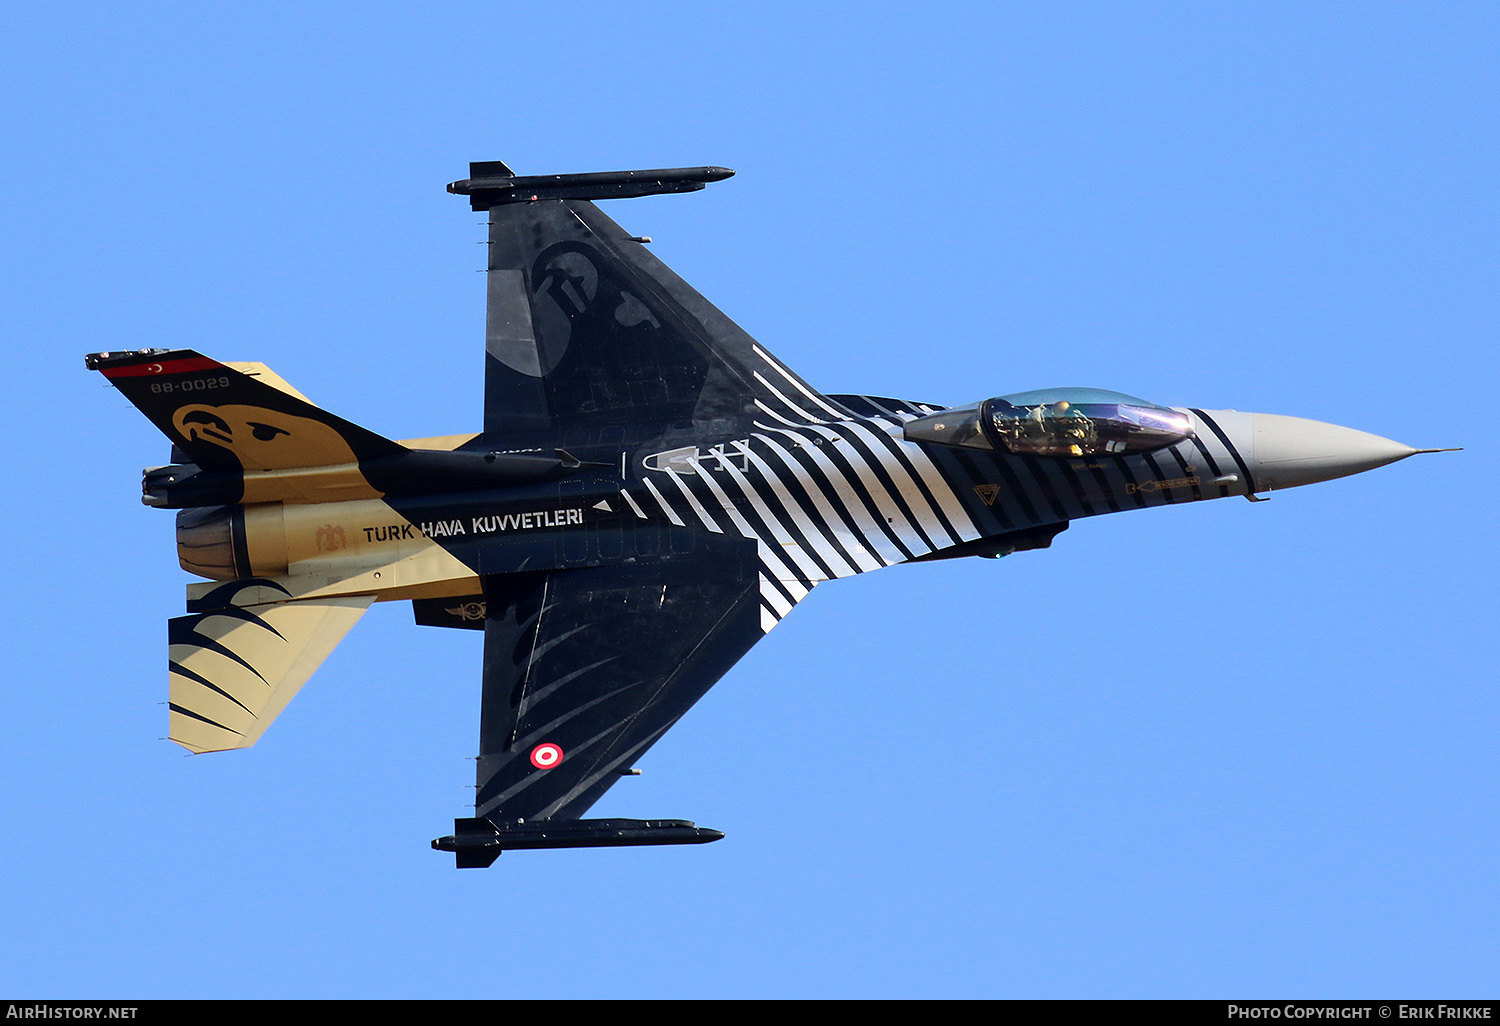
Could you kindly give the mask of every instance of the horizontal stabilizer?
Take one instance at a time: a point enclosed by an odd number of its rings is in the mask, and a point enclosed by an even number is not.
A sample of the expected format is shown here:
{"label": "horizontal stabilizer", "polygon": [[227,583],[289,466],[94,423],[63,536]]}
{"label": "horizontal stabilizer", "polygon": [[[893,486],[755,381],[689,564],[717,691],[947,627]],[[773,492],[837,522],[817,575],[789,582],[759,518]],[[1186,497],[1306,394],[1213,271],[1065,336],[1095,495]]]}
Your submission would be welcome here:
{"label": "horizontal stabilizer", "polygon": [[264,363],[258,362],[224,361],[224,366],[257,380],[288,394],[309,405],[316,405],[302,393]]}
{"label": "horizontal stabilizer", "polygon": [[374,600],[368,595],[250,605],[232,604],[235,597],[259,598],[276,585],[263,581],[241,581],[214,590],[225,599],[220,606],[169,620],[170,739],[195,753],[251,747]]}
{"label": "horizontal stabilizer", "polygon": [[437,850],[456,852],[459,868],[484,868],[505,850],[589,847],[604,847],[707,843],[723,838],[722,832],[708,828],[698,828],[691,821],[611,819],[518,822],[501,827],[484,818],[455,819],[455,834],[434,840],[431,846]]}

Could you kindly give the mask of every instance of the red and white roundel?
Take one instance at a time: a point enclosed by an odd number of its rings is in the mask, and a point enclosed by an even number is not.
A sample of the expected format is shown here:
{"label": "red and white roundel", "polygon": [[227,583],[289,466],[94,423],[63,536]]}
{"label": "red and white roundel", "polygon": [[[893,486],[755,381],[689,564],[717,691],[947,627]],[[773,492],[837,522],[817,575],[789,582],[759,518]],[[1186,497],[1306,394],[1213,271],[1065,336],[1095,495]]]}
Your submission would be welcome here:
{"label": "red and white roundel", "polygon": [[563,750],[555,744],[549,743],[543,743],[534,748],[530,755],[530,760],[535,767],[542,769],[548,769],[560,764],[564,756]]}

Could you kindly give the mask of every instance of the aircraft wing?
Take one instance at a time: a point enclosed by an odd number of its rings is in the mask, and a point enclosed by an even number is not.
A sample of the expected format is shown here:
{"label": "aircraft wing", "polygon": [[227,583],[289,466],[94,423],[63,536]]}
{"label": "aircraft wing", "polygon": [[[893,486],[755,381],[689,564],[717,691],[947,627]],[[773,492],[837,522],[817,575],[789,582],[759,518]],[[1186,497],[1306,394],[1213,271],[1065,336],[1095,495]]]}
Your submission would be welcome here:
{"label": "aircraft wing", "polygon": [[753,543],[733,543],[653,566],[622,565],[486,578],[484,676],[476,816],[503,826],[522,820],[576,820],[764,634],[760,624],[760,566]]}
{"label": "aircraft wing", "polygon": [[646,249],[646,240],[631,236],[587,199],[545,199],[533,202],[509,202],[491,208],[486,341],[485,430],[489,438],[505,438],[516,448],[643,440],[657,437],[685,423],[747,425],[758,401],[793,419],[841,413]]}

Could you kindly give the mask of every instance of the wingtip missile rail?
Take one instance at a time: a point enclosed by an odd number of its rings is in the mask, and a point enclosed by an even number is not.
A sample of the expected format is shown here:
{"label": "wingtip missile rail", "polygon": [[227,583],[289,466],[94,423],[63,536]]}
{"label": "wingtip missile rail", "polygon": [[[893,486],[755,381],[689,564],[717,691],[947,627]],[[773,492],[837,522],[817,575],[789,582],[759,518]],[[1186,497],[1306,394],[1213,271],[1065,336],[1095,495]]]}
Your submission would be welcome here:
{"label": "wingtip missile rail", "polygon": [[697,826],[690,820],[585,819],[563,821],[545,820],[497,824],[486,818],[455,818],[455,834],[432,840],[432,849],[456,853],[458,868],[486,868],[505,850],[645,846],[709,843],[724,838],[721,831]]}
{"label": "wingtip missile rail", "polygon": [[471,178],[449,183],[446,190],[452,194],[469,196],[473,210],[479,211],[507,203],[555,199],[587,200],[620,198],[695,191],[705,188],[707,183],[731,177],[735,171],[717,166],[552,175],[518,176],[513,174],[484,172],[508,172],[509,168],[492,162],[479,168],[471,168]]}

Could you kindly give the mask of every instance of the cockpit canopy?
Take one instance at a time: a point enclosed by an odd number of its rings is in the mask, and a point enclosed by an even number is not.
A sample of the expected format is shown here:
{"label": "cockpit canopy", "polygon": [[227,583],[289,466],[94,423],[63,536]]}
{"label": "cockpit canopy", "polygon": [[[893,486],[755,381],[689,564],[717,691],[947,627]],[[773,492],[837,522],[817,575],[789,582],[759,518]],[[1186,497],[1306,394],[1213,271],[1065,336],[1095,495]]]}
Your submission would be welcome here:
{"label": "cockpit canopy", "polygon": [[903,433],[908,440],[1027,455],[1066,457],[1125,454],[1163,448],[1192,436],[1191,422],[1185,414],[1121,393],[1091,388],[1060,388],[1029,391],[993,398],[969,406],[947,410],[908,422]]}

